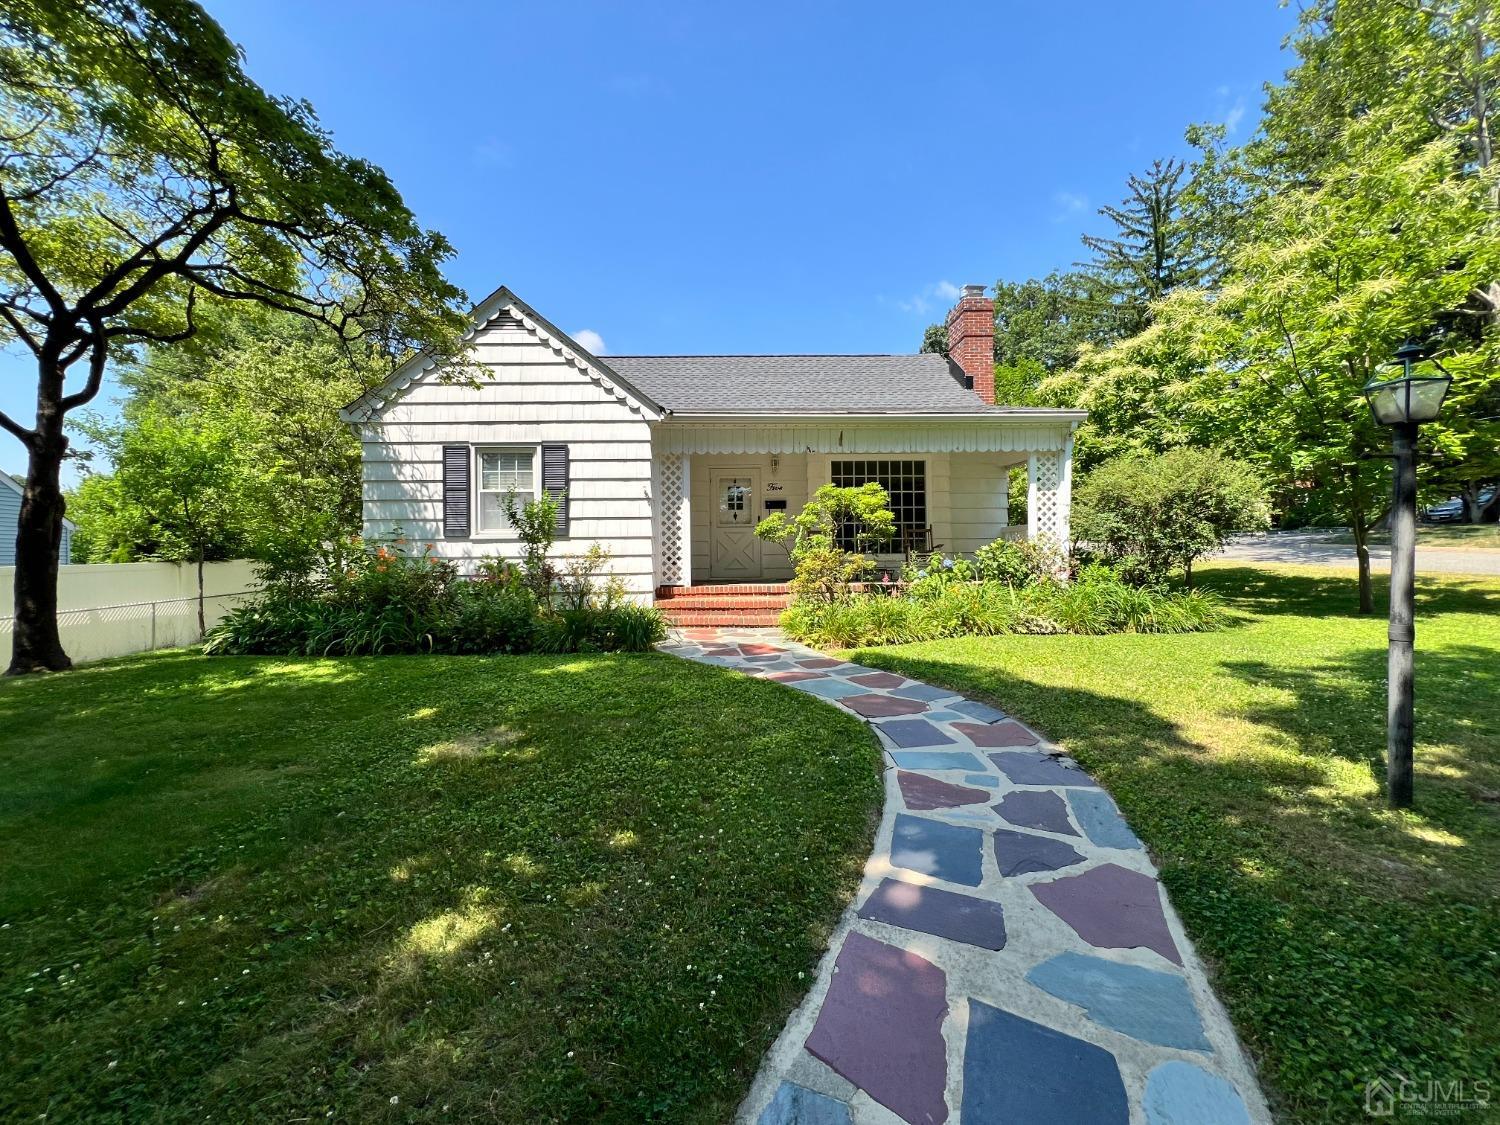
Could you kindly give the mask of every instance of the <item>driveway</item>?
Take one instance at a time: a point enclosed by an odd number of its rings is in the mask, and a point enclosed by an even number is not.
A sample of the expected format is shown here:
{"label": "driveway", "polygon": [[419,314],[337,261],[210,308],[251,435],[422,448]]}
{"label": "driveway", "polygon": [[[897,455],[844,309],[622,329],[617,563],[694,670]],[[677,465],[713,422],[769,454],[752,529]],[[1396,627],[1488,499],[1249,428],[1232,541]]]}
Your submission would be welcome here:
{"label": "driveway", "polygon": [[[1354,568],[1356,564],[1355,548],[1344,540],[1350,533],[1341,529],[1317,529],[1313,530],[1281,531],[1238,537],[1215,558],[1220,560]],[[1481,548],[1445,548],[1420,546],[1420,529],[1416,565],[1418,574],[1500,575],[1500,550]],[[1389,571],[1389,546],[1373,545],[1370,549],[1372,570]]]}

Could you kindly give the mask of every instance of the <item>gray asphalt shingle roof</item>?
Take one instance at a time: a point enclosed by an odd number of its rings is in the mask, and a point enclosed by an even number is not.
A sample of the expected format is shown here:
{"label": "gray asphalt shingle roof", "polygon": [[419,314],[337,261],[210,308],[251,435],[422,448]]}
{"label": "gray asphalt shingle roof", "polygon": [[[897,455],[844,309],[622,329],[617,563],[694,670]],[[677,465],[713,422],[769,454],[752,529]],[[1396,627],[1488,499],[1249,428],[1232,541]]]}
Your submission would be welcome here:
{"label": "gray asphalt shingle roof", "polygon": [[811,414],[826,413],[963,414],[996,412],[962,384],[959,369],[944,356],[928,353],[911,355],[824,355],[604,356],[602,361],[660,406],[677,413]]}

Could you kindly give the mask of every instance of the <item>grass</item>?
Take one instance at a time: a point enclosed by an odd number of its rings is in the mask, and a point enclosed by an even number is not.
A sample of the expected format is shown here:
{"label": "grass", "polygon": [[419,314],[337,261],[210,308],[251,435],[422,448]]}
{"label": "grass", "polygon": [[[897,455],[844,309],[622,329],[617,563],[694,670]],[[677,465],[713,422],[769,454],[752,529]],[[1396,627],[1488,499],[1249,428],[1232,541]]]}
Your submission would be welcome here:
{"label": "grass", "polygon": [[1416,808],[1398,813],[1383,806],[1386,621],[1357,616],[1352,572],[1219,566],[1200,576],[1241,616],[1238,626],[1209,634],[966,638],[858,651],[858,661],[974,692],[1017,714],[1058,740],[1109,788],[1157,861],[1164,880],[1262,1074],[1279,1117],[1295,1121],[1363,1120],[1363,1083],[1380,1075],[1467,1082],[1500,1078],[1500,647],[1500,581],[1422,580],[1418,606]]}
{"label": "grass", "polygon": [[662,656],[318,659],[216,658],[177,653],[90,666],[70,675],[0,684],[0,1072],[0,1120],[284,1120],[727,1121],[810,974],[866,858],[880,792],[877,749],[860,722],[788,689]]}

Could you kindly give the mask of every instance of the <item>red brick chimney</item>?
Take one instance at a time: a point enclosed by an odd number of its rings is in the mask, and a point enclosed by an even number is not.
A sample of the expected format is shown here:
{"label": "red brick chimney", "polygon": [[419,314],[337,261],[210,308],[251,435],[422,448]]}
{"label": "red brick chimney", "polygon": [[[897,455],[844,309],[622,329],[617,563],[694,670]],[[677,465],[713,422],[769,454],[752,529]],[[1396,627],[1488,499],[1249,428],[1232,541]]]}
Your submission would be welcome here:
{"label": "red brick chimney", "polygon": [[995,397],[993,344],[994,334],[994,313],[992,300],[986,296],[984,285],[965,285],[961,297],[947,317],[948,354],[971,379],[973,388],[983,401],[993,404]]}

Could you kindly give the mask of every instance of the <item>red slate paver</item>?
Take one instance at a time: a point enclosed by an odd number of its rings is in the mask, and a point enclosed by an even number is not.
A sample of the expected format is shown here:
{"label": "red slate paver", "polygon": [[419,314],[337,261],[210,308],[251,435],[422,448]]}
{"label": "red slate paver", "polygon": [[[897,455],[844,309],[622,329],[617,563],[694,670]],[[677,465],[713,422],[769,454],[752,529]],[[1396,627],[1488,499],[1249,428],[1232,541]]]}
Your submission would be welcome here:
{"label": "red slate paver", "polygon": [[862,716],[869,718],[889,717],[916,714],[927,710],[927,704],[919,701],[899,698],[871,693],[845,697],[837,701]]}
{"label": "red slate paver", "polygon": [[772,655],[783,654],[785,650],[774,645],[762,643],[746,643],[739,645],[739,651],[747,656],[762,655]]}
{"label": "red slate paver", "polygon": [[930,810],[986,802],[994,795],[991,791],[949,783],[926,775],[907,771],[899,771],[897,780],[907,807],[913,810]]}
{"label": "red slate paver", "polygon": [[776,681],[786,683],[797,682],[812,679],[828,678],[821,673],[804,671],[779,671],[770,674],[766,677]]}
{"label": "red slate paver", "polygon": [[953,728],[966,736],[977,746],[986,747],[999,747],[1037,744],[1038,739],[1018,723],[1011,720],[1007,720],[992,724],[968,723],[953,723]]}
{"label": "red slate paver", "polygon": [[829,658],[812,658],[799,660],[796,662],[802,667],[812,669],[827,669],[837,667],[845,662]]}
{"label": "red slate paver", "polygon": [[890,688],[897,687],[906,682],[905,677],[886,672],[874,672],[848,677],[850,681],[865,687],[876,688]]}
{"label": "red slate paver", "polygon": [[804,1043],[809,1052],[909,1123],[936,1125],[949,1117],[945,1098],[946,1048],[941,1028],[948,1009],[945,972],[924,957],[853,932],[849,934],[837,958],[835,972],[813,1029]]}

